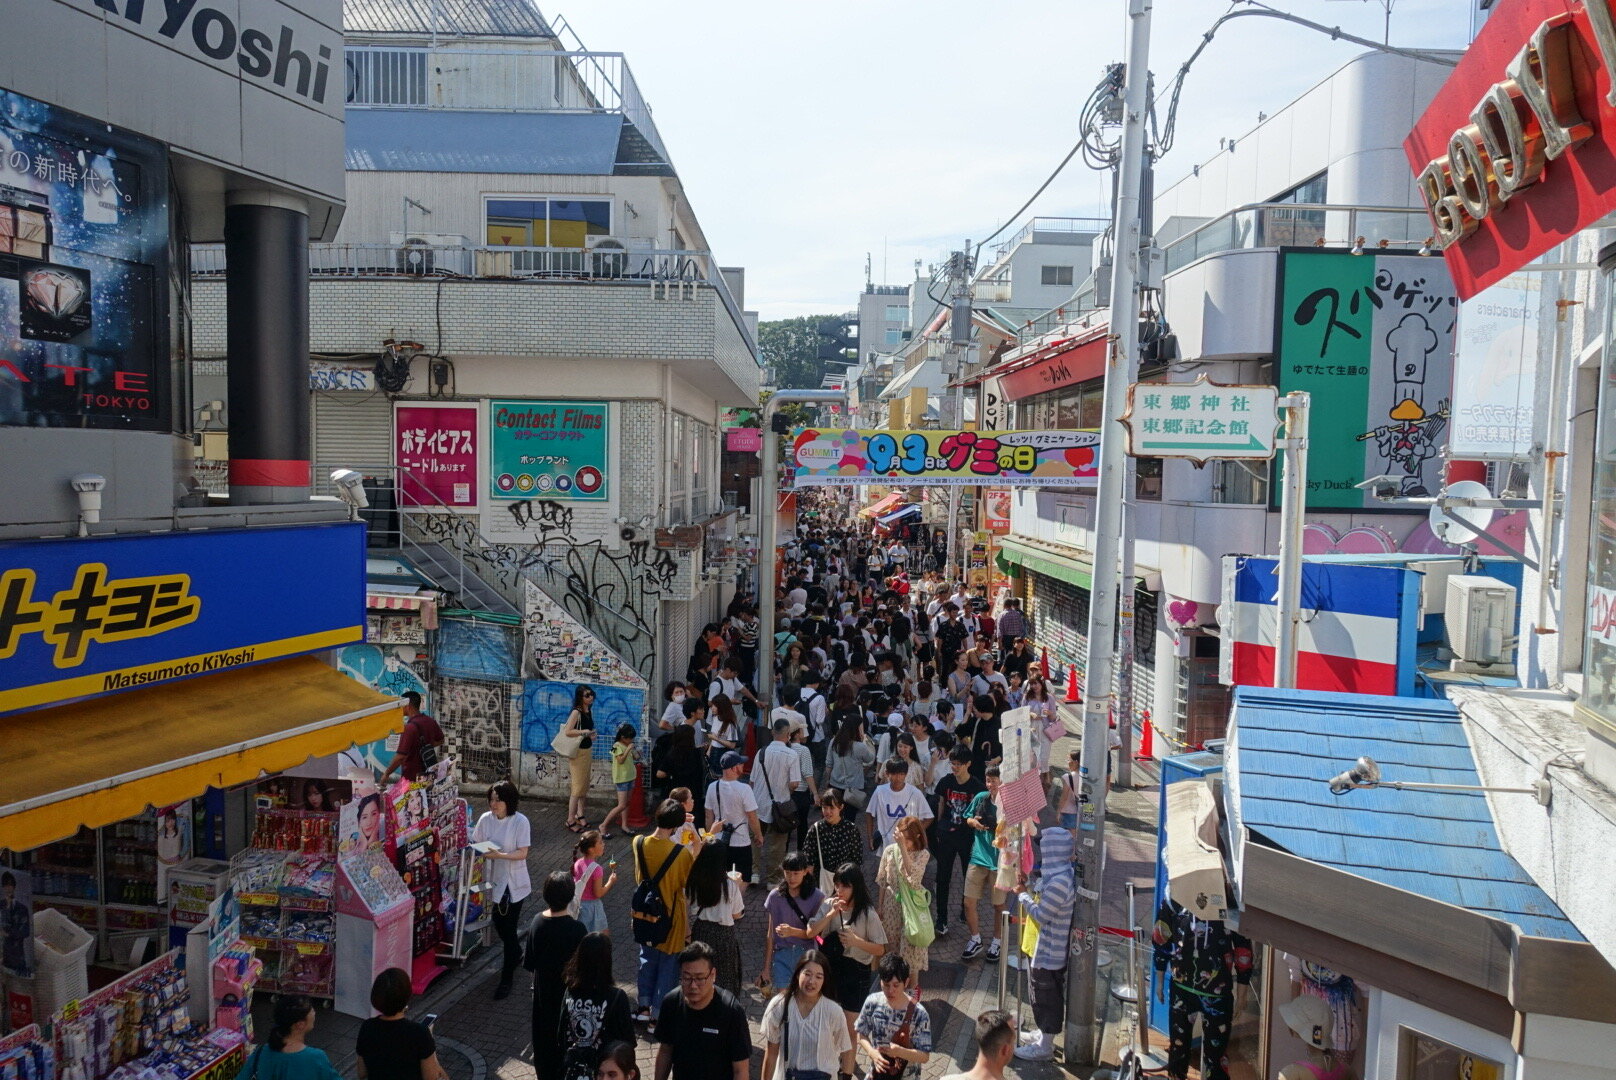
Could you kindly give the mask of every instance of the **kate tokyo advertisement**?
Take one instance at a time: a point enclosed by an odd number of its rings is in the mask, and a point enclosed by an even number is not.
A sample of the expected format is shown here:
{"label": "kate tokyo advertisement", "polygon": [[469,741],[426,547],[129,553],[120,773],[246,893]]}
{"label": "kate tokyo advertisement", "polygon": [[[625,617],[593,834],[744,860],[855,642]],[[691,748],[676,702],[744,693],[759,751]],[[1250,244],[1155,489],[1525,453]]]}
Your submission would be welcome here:
{"label": "kate tokyo advertisement", "polygon": [[166,300],[168,227],[166,151],[159,144],[17,94],[0,90],[0,424],[161,431],[169,429]]}

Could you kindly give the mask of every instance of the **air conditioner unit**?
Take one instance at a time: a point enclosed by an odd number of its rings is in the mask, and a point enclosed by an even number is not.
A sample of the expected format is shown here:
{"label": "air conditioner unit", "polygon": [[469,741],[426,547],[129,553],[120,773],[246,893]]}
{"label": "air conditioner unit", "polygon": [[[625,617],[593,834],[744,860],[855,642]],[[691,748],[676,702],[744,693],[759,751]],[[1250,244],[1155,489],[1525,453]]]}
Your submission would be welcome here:
{"label": "air conditioner unit", "polygon": [[1455,655],[1450,667],[1456,671],[1498,674],[1512,674],[1515,642],[1516,591],[1513,586],[1488,576],[1456,576],[1448,579],[1445,603],[1445,616],[1450,647]]}
{"label": "air conditioner unit", "polygon": [[394,268],[397,273],[415,276],[429,276],[440,273],[465,274],[469,271],[468,244],[467,238],[460,234],[407,233],[395,232],[389,234],[390,243],[395,246]]}
{"label": "air conditioner unit", "polygon": [[614,236],[592,235],[585,237],[586,247],[591,253],[590,268],[592,276],[599,278],[620,278],[630,273],[632,265],[630,259],[631,240]]}

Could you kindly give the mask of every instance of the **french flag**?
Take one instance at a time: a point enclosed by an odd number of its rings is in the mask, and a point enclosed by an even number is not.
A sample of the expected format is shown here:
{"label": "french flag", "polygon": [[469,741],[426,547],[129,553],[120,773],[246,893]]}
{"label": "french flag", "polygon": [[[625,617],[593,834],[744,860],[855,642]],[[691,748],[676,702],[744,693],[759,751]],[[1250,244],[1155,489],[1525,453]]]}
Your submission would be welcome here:
{"label": "french flag", "polygon": [[[1301,594],[1302,620],[1298,637],[1297,689],[1405,696],[1413,692],[1414,652],[1420,575],[1400,567],[1304,561]],[[1222,682],[1233,685],[1273,686],[1277,637],[1277,560],[1250,556],[1224,557],[1224,602],[1220,615],[1222,643]]]}

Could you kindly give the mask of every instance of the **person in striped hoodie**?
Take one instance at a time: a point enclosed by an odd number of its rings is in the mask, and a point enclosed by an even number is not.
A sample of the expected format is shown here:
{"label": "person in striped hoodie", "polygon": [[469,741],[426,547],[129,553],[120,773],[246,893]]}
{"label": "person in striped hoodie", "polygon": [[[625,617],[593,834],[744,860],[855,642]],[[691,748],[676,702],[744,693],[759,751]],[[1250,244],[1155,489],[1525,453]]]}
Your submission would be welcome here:
{"label": "person in striped hoodie", "polygon": [[1063,1030],[1065,1019],[1065,989],[1067,958],[1070,944],[1074,899],[1073,834],[1065,829],[1056,827],[1045,830],[1040,837],[1041,871],[1034,891],[1022,890],[1019,901],[1023,914],[1037,922],[1039,930],[1036,951],[1031,961],[1030,982],[1034,1020],[1038,1028],[1037,1034],[1029,1033],[1015,1052],[1017,1059],[1038,1061],[1053,1058],[1055,1036]]}

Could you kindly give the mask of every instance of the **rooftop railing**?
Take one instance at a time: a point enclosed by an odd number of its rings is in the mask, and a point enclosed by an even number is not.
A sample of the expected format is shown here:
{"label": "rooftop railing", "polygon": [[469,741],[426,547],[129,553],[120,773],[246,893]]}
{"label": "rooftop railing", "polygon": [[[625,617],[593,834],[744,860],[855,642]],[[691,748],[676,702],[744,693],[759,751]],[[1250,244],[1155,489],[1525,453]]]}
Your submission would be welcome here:
{"label": "rooftop railing", "polygon": [[1202,257],[1232,250],[1301,246],[1350,247],[1362,236],[1366,247],[1417,245],[1432,233],[1429,219],[1424,209],[1357,205],[1325,204],[1264,203],[1244,205],[1202,224],[1165,246],[1166,272],[1171,273]]}

